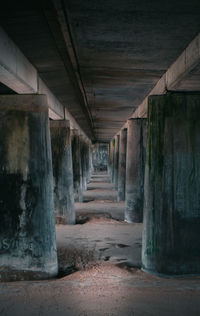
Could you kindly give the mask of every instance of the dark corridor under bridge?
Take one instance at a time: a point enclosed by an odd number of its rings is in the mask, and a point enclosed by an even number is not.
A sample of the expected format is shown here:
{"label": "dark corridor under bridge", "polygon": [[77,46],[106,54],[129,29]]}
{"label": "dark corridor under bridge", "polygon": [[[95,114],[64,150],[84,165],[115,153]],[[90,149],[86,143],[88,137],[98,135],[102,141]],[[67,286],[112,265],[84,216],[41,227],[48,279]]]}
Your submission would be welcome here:
{"label": "dark corridor under bridge", "polygon": [[67,316],[131,316],[200,315],[199,295],[200,291],[200,64],[200,2],[196,0],[186,1],[171,0],[166,2],[137,0],[101,0],[41,0],[20,1],[9,0],[2,2],[0,13],[0,316],[34,315]]}

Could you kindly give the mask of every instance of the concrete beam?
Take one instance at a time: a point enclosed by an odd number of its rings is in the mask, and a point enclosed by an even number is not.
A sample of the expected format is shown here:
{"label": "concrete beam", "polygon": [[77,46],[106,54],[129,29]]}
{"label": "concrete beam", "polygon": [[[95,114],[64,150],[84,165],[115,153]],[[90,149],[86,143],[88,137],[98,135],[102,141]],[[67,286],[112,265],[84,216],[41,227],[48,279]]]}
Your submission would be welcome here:
{"label": "concrete beam", "polygon": [[50,90],[43,81],[39,78],[38,83],[38,93],[41,94],[45,94],[47,97],[49,109],[49,116],[50,118],[55,120],[64,119],[64,108],[62,104],[61,104]]}
{"label": "concrete beam", "polygon": [[[186,48],[176,60],[169,68],[166,72],[159,80],[155,86],[148,95],[133,113],[130,118],[147,118],[147,113],[148,97],[151,95],[160,95],[164,94],[168,91],[200,91],[200,83],[199,85],[200,79],[200,32]],[[127,128],[127,121],[121,129]],[[120,133],[118,132],[116,135]]]}
{"label": "concrete beam", "polygon": [[75,119],[74,118],[69,112],[58,100],[55,96],[41,79],[39,78],[38,83],[39,81],[39,88],[38,90],[39,94],[45,94],[47,97],[49,108],[49,117],[54,120],[65,119],[70,121],[70,128],[72,129],[76,129],[79,131],[80,135],[83,135],[88,141],[89,139],[87,136],[79,126]]}
{"label": "concrete beam", "polygon": [[47,96],[49,111],[49,117],[54,120],[64,119],[65,118],[71,121],[72,127],[78,129],[81,134],[88,138],[76,121],[64,106],[60,103],[56,97],[50,90],[39,76],[38,72],[34,67],[23,54],[15,44],[8,36],[0,26],[0,82],[7,86],[14,91],[19,94],[44,94]]}
{"label": "concrete beam", "polygon": [[179,91],[196,91],[196,90],[200,91],[199,79],[200,77],[200,73],[199,71],[199,76],[196,81],[196,85],[194,81],[192,86],[190,85],[184,84],[189,78],[193,76],[193,75],[196,69],[198,73],[200,63],[200,32],[194,39],[187,47],[179,57],[171,66],[166,73],[166,86],[168,90]]}
{"label": "concrete beam", "polygon": [[[67,70],[70,75],[71,80],[73,83],[80,101],[80,105],[84,113],[91,128],[92,134],[94,130],[93,127],[93,119],[89,108],[87,99],[80,73],[77,58],[75,53],[71,35],[69,27],[69,24],[67,15],[67,11],[63,2],[64,1],[56,0],[57,1],[52,0],[53,6],[50,5],[48,1],[48,7],[45,7],[44,11],[50,28],[54,37],[58,47],[60,45],[57,41],[57,33],[55,33],[55,29],[60,25],[60,31],[62,35],[66,49],[64,53],[60,51],[61,54],[63,54],[63,58],[64,64]],[[58,24],[52,19],[52,14],[56,16]]]}
{"label": "concrete beam", "polygon": [[38,90],[37,73],[36,69],[34,68],[22,53],[14,43],[7,35],[0,26],[0,81],[7,86],[16,92],[20,94],[26,94],[37,93]]}
{"label": "concrete beam", "polygon": [[186,48],[173,64],[169,68],[166,72],[157,83],[149,94],[139,106],[136,111],[132,114],[131,118],[143,117],[147,117],[147,103],[149,95],[159,95],[164,94],[168,91],[200,91],[200,87],[199,83],[200,79],[200,32],[194,39]]}

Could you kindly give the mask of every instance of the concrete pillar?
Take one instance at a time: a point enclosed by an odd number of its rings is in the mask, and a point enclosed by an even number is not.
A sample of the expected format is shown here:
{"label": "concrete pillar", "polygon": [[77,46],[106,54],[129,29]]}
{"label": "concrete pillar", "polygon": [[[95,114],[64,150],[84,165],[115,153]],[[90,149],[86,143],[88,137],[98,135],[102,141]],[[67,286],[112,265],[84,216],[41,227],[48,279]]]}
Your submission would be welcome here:
{"label": "concrete pillar", "polygon": [[108,164],[108,173],[110,177],[111,181],[112,180],[113,166],[113,141],[111,140],[109,144],[109,149]]}
{"label": "concrete pillar", "polygon": [[87,185],[90,181],[91,174],[90,163],[90,143],[88,142],[86,142],[86,177]]}
{"label": "concrete pillar", "polygon": [[114,181],[113,181],[116,191],[118,188],[118,175],[119,159],[119,135],[116,135],[115,138],[114,156]]}
{"label": "concrete pillar", "polygon": [[83,189],[86,190],[87,190],[87,144],[85,140],[84,139],[83,146],[83,155],[80,156],[83,158],[83,170],[82,168],[83,172]]}
{"label": "concrete pillar", "polygon": [[111,146],[111,142],[110,141],[108,148],[108,175],[111,176],[111,150],[112,150]]}
{"label": "concrete pillar", "polygon": [[82,188],[82,178],[81,161],[80,142],[80,138],[78,134],[78,130],[74,130],[76,129],[72,130],[72,154],[73,168],[73,172],[74,190],[74,200],[77,202],[81,202],[83,201]]}
{"label": "concrete pillar", "polygon": [[87,183],[91,182],[90,181],[93,170],[92,163],[92,145],[90,141],[88,141],[87,146],[87,170],[88,168],[87,177]]}
{"label": "concrete pillar", "polygon": [[111,178],[111,182],[114,183],[114,164],[115,150],[115,139],[114,137],[111,141],[112,150],[111,163],[111,176],[112,174]]}
{"label": "concrete pillar", "polygon": [[90,175],[90,179],[91,177],[91,176],[94,171],[93,163],[92,156],[92,143],[90,143],[89,148],[89,161]]}
{"label": "concrete pillar", "polygon": [[80,154],[81,162],[82,180],[82,188],[83,190],[87,190],[87,150],[84,136],[80,136],[80,148],[81,156]]}
{"label": "concrete pillar", "polygon": [[119,153],[119,167],[118,186],[118,201],[124,201],[125,199],[125,191],[126,173],[126,156],[127,138],[127,129],[123,129],[120,133]]}
{"label": "concrete pillar", "polygon": [[144,164],[145,146],[144,141],[145,131],[146,119],[135,118],[128,120],[127,143],[126,171],[126,183],[125,206],[125,220],[130,223],[135,222],[142,222],[143,218],[143,210],[144,188]]}
{"label": "concrete pillar", "polygon": [[13,95],[3,96],[0,96],[0,209],[1,213],[0,226],[0,250],[1,254],[0,267],[0,280],[19,280],[40,279],[52,277],[56,275],[58,270],[57,259],[53,196],[53,184],[52,161],[47,100],[45,95]]}
{"label": "concrete pillar", "polygon": [[65,120],[60,120],[56,121],[50,121],[51,135],[52,152],[53,164],[54,186],[54,198],[55,208],[56,222],[59,224],[75,224],[74,192],[73,183],[72,153],[71,149],[70,126],[70,122]]}
{"label": "concrete pillar", "polygon": [[146,156],[145,179],[145,190],[143,244],[142,249],[142,261],[143,269],[150,272],[170,275],[183,274],[200,274],[200,158],[200,94],[190,93],[169,93],[165,95],[149,97],[148,112],[147,141]]}

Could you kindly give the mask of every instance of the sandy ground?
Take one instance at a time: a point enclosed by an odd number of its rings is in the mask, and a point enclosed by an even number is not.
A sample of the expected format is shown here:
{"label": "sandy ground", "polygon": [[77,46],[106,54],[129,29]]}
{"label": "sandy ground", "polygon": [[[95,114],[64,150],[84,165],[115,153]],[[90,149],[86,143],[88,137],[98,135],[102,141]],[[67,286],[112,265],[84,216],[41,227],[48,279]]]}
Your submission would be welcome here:
{"label": "sandy ground", "polygon": [[[90,261],[94,262],[99,261],[108,261],[117,264],[126,263],[127,266],[134,267],[141,267],[141,224],[136,224],[132,225],[121,222],[119,222],[109,219],[99,218],[101,219],[93,219],[86,223],[86,224],[67,227],[60,225],[57,226],[57,240],[59,255],[61,249],[61,256],[66,258],[66,260],[61,259],[62,266],[65,262],[69,262],[69,256],[74,256],[74,252],[76,252],[76,257],[80,264],[82,259],[82,265]],[[66,250],[66,255],[63,254]],[[88,257],[91,257],[89,261]]]}
{"label": "sandy ground", "polygon": [[[78,224],[74,226],[57,225],[57,240],[60,271],[59,278],[54,280],[0,283],[0,316],[7,316],[47,316],[150,316],[181,315],[200,316],[200,277],[193,277],[170,279],[153,276],[143,272],[139,268],[141,264],[141,240],[142,224],[128,224],[123,222],[124,203],[116,203],[116,194],[106,174],[94,175],[88,191],[84,193],[85,203],[76,203],[77,217]],[[88,201],[90,197],[93,201]]]}

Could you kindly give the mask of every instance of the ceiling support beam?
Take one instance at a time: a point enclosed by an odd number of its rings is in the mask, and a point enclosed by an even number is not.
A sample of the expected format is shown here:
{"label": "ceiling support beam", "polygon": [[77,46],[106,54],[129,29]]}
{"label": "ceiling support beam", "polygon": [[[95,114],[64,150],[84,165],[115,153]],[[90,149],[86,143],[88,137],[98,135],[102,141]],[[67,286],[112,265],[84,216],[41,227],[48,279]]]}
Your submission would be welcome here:
{"label": "ceiling support beam", "polygon": [[94,136],[94,126],[92,116],[89,108],[87,99],[80,72],[78,62],[75,51],[72,38],[68,21],[67,11],[63,2],[64,1],[58,0],[54,1],[54,0],[49,1],[43,0],[43,8],[46,19],[55,42],[68,74],[75,89],[78,97],[81,108],[89,124],[92,135]]}
{"label": "ceiling support beam", "polygon": [[147,117],[147,111],[148,97],[151,95],[159,95],[164,94],[168,91],[200,91],[200,83],[199,85],[200,79],[200,32],[170,67],[157,83],[149,94],[139,106],[135,112],[130,116],[134,118],[139,117]]}
{"label": "ceiling support beam", "polygon": [[64,106],[60,103],[56,97],[50,90],[39,76],[37,71],[34,67],[23,54],[20,50],[8,36],[0,26],[0,82],[7,86],[18,94],[45,94],[47,97],[49,109],[49,117],[52,119],[66,119],[70,120],[72,128],[75,128],[79,130],[81,134],[88,138],[76,121]]}

